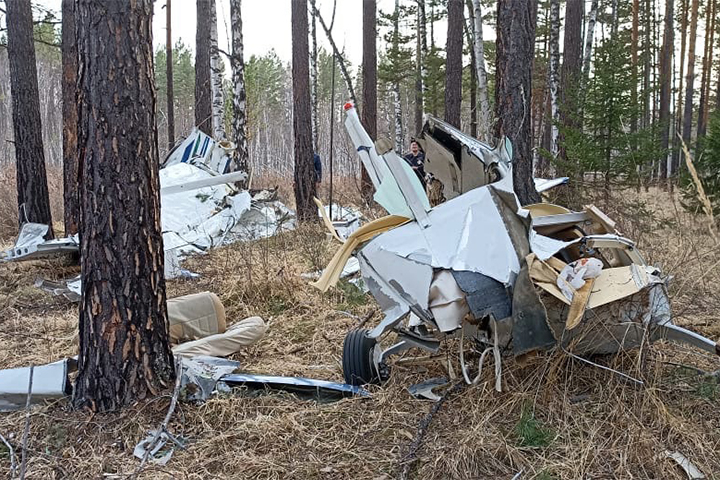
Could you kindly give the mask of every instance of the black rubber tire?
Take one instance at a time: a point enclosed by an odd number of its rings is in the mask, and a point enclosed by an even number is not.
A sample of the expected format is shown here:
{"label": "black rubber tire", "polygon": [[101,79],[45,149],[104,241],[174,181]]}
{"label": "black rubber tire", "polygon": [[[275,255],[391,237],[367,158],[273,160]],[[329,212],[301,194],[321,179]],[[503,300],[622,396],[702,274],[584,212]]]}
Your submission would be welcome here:
{"label": "black rubber tire", "polygon": [[356,329],[349,332],[345,338],[343,346],[343,372],[346,383],[357,386],[368,384],[375,384],[380,383],[380,379],[373,365],[373,349],[376,343],[375,339],[368,337],[366,329]]}

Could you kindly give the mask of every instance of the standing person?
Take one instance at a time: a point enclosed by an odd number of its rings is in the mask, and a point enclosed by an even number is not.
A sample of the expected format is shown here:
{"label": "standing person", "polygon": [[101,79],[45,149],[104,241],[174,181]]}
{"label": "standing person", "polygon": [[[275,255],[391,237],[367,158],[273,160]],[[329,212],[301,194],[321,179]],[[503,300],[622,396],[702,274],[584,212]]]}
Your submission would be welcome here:
{"label": "standing person", "polygon": [[314,178],[316,186],[316,191],[319,191],[320,185],[322,178],[322,163],[319,154],[315,153],[314,154],[313,162],[314,166]]}
{"label": "standing person", "polygon": [[425,156],[423,151],[420,148],[418,142],[414,139],[412,139],[410,145],[410,152],[404,155],[404,159],[411,167],[418,177],[424,189],[426,187],[424,167]]}

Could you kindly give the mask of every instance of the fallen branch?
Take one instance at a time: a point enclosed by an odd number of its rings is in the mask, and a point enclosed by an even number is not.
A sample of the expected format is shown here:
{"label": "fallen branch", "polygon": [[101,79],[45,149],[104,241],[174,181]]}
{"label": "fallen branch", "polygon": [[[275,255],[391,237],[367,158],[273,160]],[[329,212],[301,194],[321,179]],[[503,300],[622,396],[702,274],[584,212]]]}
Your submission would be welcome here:
{"label": "fallen branch", "polygon": [[357,103],[352,83],[343,58],[336,46],[330,30],[326,25],[324,20],[316,6],[315,0],[311,0],[311,3],[314,14],[319,20],[321,25],[327,36],[339,65],[352,101],[357,109]]}
{"label": "fallen branch", "polygon": [[399,477],[400,480],[408,480],[412,468],[417,460],[417,452],[421,446],[430,424],[434,416],[440,409],[449,397],[451,395],[459,391],[465,387],[465,383],[462,381],[457,383],[446,391],[438,401],[434,403],[428,414],[420,421],[416,435],[409,447],[409,451],[404,457],[402,462],[403,468]]}
{"label": "fallen branch", "polygon": [[713,212],[712,205],[704,190],[701,180],[693,163],[692,158],[684,141],[678,132],[678,138],[680,139],[685,159],[686,166],[687,166],[695,185],[698,197],[708,218],[708,229],[713,239],[717,244],[718,240],[715,230],[715,222]]}
{"label": "fallen branch", "polygon": [[154,449],[160,439],[162,433],[166,433],[170,439],[175,439],[167,430],[167,426],[176,407],[180,392],[182,373],[182,357],[176,355],[175,360],[175,364],[176,380],[172,398],[170,404],[168,411],[163,421],[157,429],[151,442],[147,445],[145,453],[138,468],[131,478],[135,478],[142,470],[147,461],[151,451]]}
{"label": "fallen branch", "polygon": [[2,441],[8,449],[9,453],[10,461],[11,465],[10,466],[10,479],[14,479],[15,471],[17,466],[16,464],[14,450],[12,446],[5,438],[1,433],[0,436],[0,441]]}
{"label": "fallen branch", "polygon": [[26,462],[27,442],[29,434],[30,422],[30,407],[32,392],[34,368],[34,365],[30,365],[28,388],[28,393],[26,401],[26,417],[22,441],[20,475],[20,479],[24,480],[26,469]]}

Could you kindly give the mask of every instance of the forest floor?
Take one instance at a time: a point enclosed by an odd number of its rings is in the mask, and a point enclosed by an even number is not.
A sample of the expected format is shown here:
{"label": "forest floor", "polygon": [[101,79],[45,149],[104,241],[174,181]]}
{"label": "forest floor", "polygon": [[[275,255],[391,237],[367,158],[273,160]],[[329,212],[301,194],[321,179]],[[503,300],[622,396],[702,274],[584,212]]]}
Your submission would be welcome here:
{"label": "forest floor", "polygon": [[[433,417],[410,470],[410,478],[426,479],[511,478],[531,479],[688,478],[664,452],[681,452],[709,478],[720,478],[720,386],[715,378],[699,374],[693,367],[708,371],[720,370],[720,360],[664,342],[604,359],[603,363],[644,381],[642,387],[617,375],[574,360],[559,352],[544,353],[521,363],[504,358],[502,393],[494,392],[490,369],[479,385],[453,393]],[[387,384],[369,388],[373,397],[320,404],[285,394],[216,397],[199,406],[179,403],[168,430],[187,439],[187,449],[177,451],[165,467],[146,466],[137,478],[207,479],[212,478],[352,478],[375,479],[398,478],[412,456],[408,455],[419,425],[434,404],[410,397],[406,387],[441,373],[441,366],[395,366]],[[373,310],[372,324],[381,318],[373,299],[346,283],[324,295],[307,284],[299,274],[324,267],[336,248],[319,225],[259,241],[229,246],[187,260],[183,266],[200,274],[200,279],[168,281],[169,297],[206,290],[219,294],[231,322],[259,314],[270,324],[265,339],[235,356],[248,372],[342,381],[341,357],[344,335]],[[719,306],[720,252],[703,219],[685,212],[670,194],[652,189],[649,193],[624,192],[598,205],[617,221],[623,234],[637,241],[647,261],[675,277],[670,288],[676,322],[714,339],[720,338]],[[170,394],[135,404],[117,413],[97,415],[71,410],[65,400],[32,409],[28,447],[27,478],[124,478],[133,476],[140,463],[132,454],[134,445],[163,420],[170,402]],[[37,275],[56,281],[77,274],[79,268],[47,260],[0,265],[0,368],[42,364],[76,354],[77,306],[32,287]],[[26,414],[22,412],[0,414],[0,432],[19,452]],[[10,469],[10,452],[0,444],[0,475]],[[446,350],[458,372],[455,348]]]}

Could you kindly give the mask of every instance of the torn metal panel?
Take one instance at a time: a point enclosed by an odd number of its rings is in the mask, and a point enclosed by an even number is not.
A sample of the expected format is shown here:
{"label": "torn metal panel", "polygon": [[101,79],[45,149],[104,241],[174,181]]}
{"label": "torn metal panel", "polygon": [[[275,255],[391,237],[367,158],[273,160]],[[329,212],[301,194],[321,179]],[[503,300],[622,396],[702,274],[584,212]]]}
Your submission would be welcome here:
{"label": "torn metal panel", "polygon": [[79,279],[79,276],[70,280],[57,282],[51,281],[41,278],[37,278],[34,284],[35,287],[57,296],[62,296],[73,303],[81,301],[81,295]]}
{"label": "torn metal panel", "polygon": [[146,437],[142,440],[134,447],[133,454],[135,457],[142,460],[147,458],[150,463],[162,466],[166,465],[173,455],[175,447],[184,448],[184,444],[183,439],[174,436],[165,430],[159,434],[156,430],[151,430]]}
{"label": "torn metal panel", "polygon": [[[318,207],[318,212],[326,227],[338,241],[343,242],[354,232],[360,228],[362,221],[362,213],[354,208],[346,207],[336,204],[325,206],[315,197],[315,202]],[[329,217],[332,212],[332,218]]]}
{"label": "torn metal panel", "polygon": [[224,376],[232,373],[239,369],[241,365],[236,361],[210,356],[183,356],[182,361],[181,394],[181,398],[186,401],[193,402],[201,402],[210,398],[216,390],[218,381]]}
{"label": "torn metal panel", "polygon": [[368,259],[374,264],[371,251],[386,251],[403,258],[428,265],[434,268],[450,269],[460,271],[472,271],[486,275],[508,285],[520,269],[520,263],[502,215],[493,199],[495,186],[489,186],[476,189],[462,196],[437,206],[428,213],[431,227],[424,229],[416,222],[408,223],[382,234],[371,241],[363,251]]}
{"label": "torn metal panel", "polygon": [[227,172],[232,158],[232,154],[235,149],[235,145],[230,142],[224,141],[219,143],[195,127],[182,143],[170,151],[168,155],[160,167],[162,168],[182,163],[192,164],[203,167],[217,173],[222,174]]}
{"label": "torn metal panel", "polygon": [[475,319],[481,319],[491,314],[496,319],[503,319],[509,317],[512,312],[512,294],[509,288],[505,285],[487,276],[475,272],[459,271],[452,271],[452,274],[460,287],[466,295],[466,300]]}
{"label": "torn metal panel", "polygon": [[5,251],[0,254],[0,258],[4,261],[10,261],[29,260],[50,257],[65,254],[72,254],[79,252],[79,239],[78,235],[63,238],[47,240],[43,237],[47,234],[49,228],[47,225],[34,223],[25,223],[22,226],[15,244],[12,248]]}
{"label": "torn metal panel", "polygon": [[560,178],[550,179],[534,178],[534,184],[537,192],[541,193],[561,185],[569,183],[569,177],[558,177]]}
{"label": "torn metal panel", "polygon": [[[63,398],[72,393],[72,386],[67,375],[76,368],[76,361],[68,358],[62,360],[48,364],[33,367],[33,374],[31,404],[40,404],[47,400]],[[30,371],[30,367],[24,367],[0,370],[0,411],[11,411],[25,408],[28,392]]]}
{"label": "torn metal panel", "polygon": [[436,377],[408,387],[408,390],[411,395],[416,398],[422,398],[434,401],[439,401],[442,397],[433,391],[434,389],[448,385],[450,381],[445,377]]}
{"label": "torn metal panel", "polygon": [[304,398],[308,397],[322,402],[327,401],[333,401],[354,396],[369,397],[369,392],[359,386],[300,377],[277,376],[246,374],[239,374],[229,374],[222,377],[221,382],[231,387],[244,387],[256,390],[271,389],[287,391],[298,395]]}
{"label": "torn metal panel", "polygon": [[471,307],[468,303],[465,293],[461,288],[455,278],[454,273],[446,270],[439,270],[434,273],[429,293],[429,310],[432,315],[435,322],[441,332],[450,332],[459,328],[461,320],[471,311]]}
{"label": "torn metal panel", "polygon": [[478,187],[493,183],[508,176],[511,170],[512,148],[511,143],[505,138],[500,139],[496,148],[467,135],[446,122],[431,116],[427,116],[423,130],[417,138],[426,153],[425,170],[444,185],[444,195],[448,200],[470,191]]}
{"label": "torn metal panel", "polygon": [[553,334],[548,325],[545,305],[531,282],[527,264],[522,268],[514,286],[512,302],[512,353],[517,356],[536,350],[548,348],[557,344],[557,339]]}
{"label": "torn metal panel", "polygon": [[664,454],[669,458],[675,461],[683,470],[687,475],[689,480],[701,480],[707,478],[686,456],[679,452],[675,451],[676,452],[665,451]]}
{"label": "torn metal panel", "polygon": [[223,184],[229,184],[247,179],[247,174],[244,172],[235,172],[221,175],[213,175],[209,177],[184,182],[162,187],[160,191],[161,196],[164,195],[169,195],[186,191],[198,190],[199,188],[210,187]]}
{"label": "torn metal panel", "polygon": [[378,190],[386,172],[386,167],[382,164],[376,151],[374,143],[363,127],[358,116],[357,111],[352,104],[349,103],[344,106],[347,116],[345,122],[346,129],[350,137],[353,144],[356,148],[364,168],[370,178],[375,190]]}

